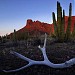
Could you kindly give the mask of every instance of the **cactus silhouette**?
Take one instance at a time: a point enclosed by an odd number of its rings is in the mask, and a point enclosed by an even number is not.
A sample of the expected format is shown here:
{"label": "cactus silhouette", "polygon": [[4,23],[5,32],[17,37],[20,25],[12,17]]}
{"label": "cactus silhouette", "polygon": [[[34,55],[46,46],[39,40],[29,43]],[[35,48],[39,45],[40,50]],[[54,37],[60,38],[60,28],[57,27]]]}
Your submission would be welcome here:
{"label": "cactus silhouette", "polygon": [[13,39],[16,44],[17,40],[16,31],[14,28]]}
{"label": "cactus silhouette", "polygon": [[75,24],[74,22],[74,27],[73,31],[71,35],[72,35],[72,39],[75,40]]}
{"label": "cactus silhouette", "polygon": [[56,20],[54,11],[52,14],[53,18],[54,30],[54,34],[58,39],[58,30]]}
{"label": "cactus silhouette", "polygon": [[66,40],[70,40],[71,36],[71,20],[72,8],[72,4],[70,3],[69,9],[69,13],[68,24],[66,32]]}
{"label": "cactus silhouette", "polygon": [[62,7],[61,7],[59,2],[57,0],[57,21],[56,23],[55,13],[53,11],[52,14],[54,27],[54,34],[58,40],[58,41],[63,42],[66,40],[66,41],[69,40],[70,40],[71,32],[71,18],[72,8],[72,4],[70,2],[69,10],[69,14],[68,23],[66,31],[65,30],[65,13],[64,9],[62,14]]}

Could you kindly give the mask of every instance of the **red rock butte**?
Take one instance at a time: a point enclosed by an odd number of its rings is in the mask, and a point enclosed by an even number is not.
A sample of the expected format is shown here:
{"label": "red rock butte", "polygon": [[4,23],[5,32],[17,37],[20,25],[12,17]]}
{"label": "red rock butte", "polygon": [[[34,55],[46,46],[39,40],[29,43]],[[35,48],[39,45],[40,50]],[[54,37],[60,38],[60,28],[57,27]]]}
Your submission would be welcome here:
{"label": "red rock butte", "polygon": [[[50,32],[50,28],[53,28],[53,26],[54,25],[50,24],[38,21],[39,20],[35,21],[32,21],[30,18],[29,20],[28,18],[27,23],[25,27],[29,32],[34,32],[32,31],[36,32],[47,33],[49,34]],[[51,30],[53,33],[53,29]]]}
{"label": "red rock butte", "polygon": [[[19,31],[23,32],[24,30],[28,30],[27,31],[36,33],[39,32],[51,34],[49,33],[54,32],[54,25],[52,24],[50,24],[38,21],[37,19],[37,21],[33,21],[30,19],[28,19],[25,27],[19,30]],[[74,27],[75,21],[75,16],[72,16],[71,23],[71,30],[72,32]],[[65,30],[66,30],[68,23],[68,16],[65,16]]]}
{"label": "red rock butte", "polygon": [[[72,32],[74,27],[75,21],[75,16],[72,16],[71,21],[71,30]],[[66,30],[68,23],[68,16],[65,16],[65,30]]]}
{"label": "red rock butte", "polygon": [[[49,34],[54,32],[54,25],[52,24],[50,24],[38,21],[37,19],[37,21],[33,21],[30,19],[28,19],[25,27],[24,27],[17,31],[19,33],[26,32],[26,31],[32,34],[45,33]],[[71,30],[72,32],[74,27],[75,21],[75,16],[72,16],[71,21]],[[65,32],[68,24],[68,16],[65,16]]]}

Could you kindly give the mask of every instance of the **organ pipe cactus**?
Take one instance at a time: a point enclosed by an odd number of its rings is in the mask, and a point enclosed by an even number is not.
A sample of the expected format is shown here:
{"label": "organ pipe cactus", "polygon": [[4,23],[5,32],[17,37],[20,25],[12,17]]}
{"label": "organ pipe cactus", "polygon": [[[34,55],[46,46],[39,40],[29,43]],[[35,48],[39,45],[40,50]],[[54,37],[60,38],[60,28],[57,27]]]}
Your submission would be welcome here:
{"label": "organ pipe cactus", "polygon": [[61,39],[61,35],[59,34],[61,34],[61,30],[62,18],[62,7],[61,7],[59,2],[57,2],[57,22],[58,34],[59,39]]}
{"label": "organ pipe cactus", "polygon": [[74,28],[72,33],[71,36],[72,34],[72,39],[75,40],[75,25],[74,23]]}
{"label": "organ pipe cactus", "polygon": [[58,30],[56,20],[54,11],[52,14],[53,18],[54,30],[54,34],[57,38],[58,36]]}
{"label": "organ pipe cactus", "polygon": [[60,39],[62,43],[65,39],[65,11],[63,9],[63,15],[61,24],[60,31],[60,38],[62,39]]}
{"label": "organ pipe cactus", "polygon": [[[57,23],[55,17],[55,13],[53,12],[52,14],[54,27],[54,34],[58,40],[60,42],[64,42],[66,39],[66,41],[70,39],[71,29],[71,18],[72,8],[72,4],[70,2],[69,10],[69,14],[68,23],[66,31],[65,30],[65,11],[63,9],[63,16],[62,13],[62,7],[61,7],[59,2],[57,0]],[[66,36],[65,37],[65,35],[66,35]]]}
{"label": "organ pipe cactus", "polygon": [[16,44],[17,41],[16,30],[14,29],[13,39]]}
{"label": "organ pipe cactus", "polygon": [[72,8],[72,4],[70,3],[69,9],[69,13],[68,24],[66,32],[66,38],[68,41],[71,37],[71,20]]}

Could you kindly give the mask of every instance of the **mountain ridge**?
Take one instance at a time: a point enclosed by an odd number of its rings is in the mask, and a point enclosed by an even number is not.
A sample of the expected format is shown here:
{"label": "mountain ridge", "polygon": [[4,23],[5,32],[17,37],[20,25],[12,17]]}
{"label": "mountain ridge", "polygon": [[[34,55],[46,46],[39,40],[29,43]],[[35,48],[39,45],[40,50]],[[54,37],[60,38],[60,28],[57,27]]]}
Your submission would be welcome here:
{"label": "mountain ridge", "polygon": [[[37,33],[38,34],[44,34],[45,33],[50,34],[54,32],[54,27],[53,23],[51,24],[46,23],[38,21],[39,20],[35,21],[34,21],[30,19],[28,19],[26,24],[27,25],[17,31],[15,32],[20,33],[28,32],[32,35]],[[71,21],[71,30],[72,32],[74,27],[75,21],[75,16],[72,16]],[[68,24],[68,16],[65,16],[65,32]],[[12,34],[11,32],[10,36]]]}

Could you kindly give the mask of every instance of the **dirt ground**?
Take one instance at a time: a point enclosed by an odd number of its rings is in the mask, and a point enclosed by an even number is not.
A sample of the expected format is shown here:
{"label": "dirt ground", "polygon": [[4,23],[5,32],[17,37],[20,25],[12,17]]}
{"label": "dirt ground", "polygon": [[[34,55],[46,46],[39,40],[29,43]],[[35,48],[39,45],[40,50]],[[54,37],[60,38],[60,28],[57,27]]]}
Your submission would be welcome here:
{"label": "dirt ground", "polygon": [[[5,73],[2,71],[3,69],[7,70],[16,69],[21,67],[27,64],[28,62],[21,59],[11,54],[10,55],[10,50],[13,50],[17,52],[22,54],[27,57],[38,61],[39,59],[40,61],[43,60],[43,56],[41,51],[39,50],[37,46],[32,46],[27,48],[23,46],[20,47],[10,47],[6,48],[4,47],[0,48],[0,75],[75,75],[75,65],[74,65],[69,68],[60,69],[56,69],[43,65],[34,65],[24,69],[25,70],[17,71],[19,72],[9,73]],[[75,58],[75,43],[70,43],[70,42],[68,43],[52,43],[47,45],[46,48],[46,52],[48,57],[51,62],[56,63],[62,63],[72,58]]]}

